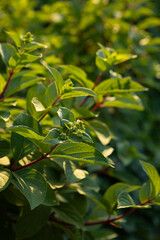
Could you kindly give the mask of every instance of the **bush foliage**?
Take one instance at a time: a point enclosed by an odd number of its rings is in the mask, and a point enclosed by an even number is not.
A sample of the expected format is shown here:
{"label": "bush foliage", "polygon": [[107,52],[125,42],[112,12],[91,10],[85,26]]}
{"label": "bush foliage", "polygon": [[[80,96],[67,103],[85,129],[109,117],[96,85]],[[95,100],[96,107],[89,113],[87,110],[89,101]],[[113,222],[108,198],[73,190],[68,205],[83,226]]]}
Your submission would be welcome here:
{"label": "bush foliage", "polygon": [[[160,25],[158,7],[160,7],[158,2],[140,0],[128,1],[111,1],[103,0],[73,1],[42,1],[10,1],[10,5],[2,0],[0,4],[1,41],[0,48],[1,61],[0,90],[0,191],[1,213],[0,226],[2,239],[32,240],[30,239],[82,240],[125,239],[133,240],[144,239],[158,239],[157,233],[159,224],[158,214],[160,202],[159,149],[158,143],[159,103],[158,95],[160,89],[159,82],[160,74],[158,49],[160,42],[160,37],[158,31]],[[152,219],[153,227],[149,227]]]}

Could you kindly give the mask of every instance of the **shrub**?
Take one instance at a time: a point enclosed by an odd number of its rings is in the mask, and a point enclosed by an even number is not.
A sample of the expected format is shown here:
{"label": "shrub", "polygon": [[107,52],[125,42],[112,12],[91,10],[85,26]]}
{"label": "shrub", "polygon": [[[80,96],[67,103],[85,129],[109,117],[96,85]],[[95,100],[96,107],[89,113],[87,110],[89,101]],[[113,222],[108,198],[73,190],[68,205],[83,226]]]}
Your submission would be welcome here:
{"label": "shrub", "polygon": [[[146,182],[134,181],[131,174],[129,182],[123,181],[112,183],[101,179],[101,174],[109,173],[110,176],[116,174],[117,162],[109,158],[114,149],[107,144],[115,137],[100,114],[104,114],[103,109],[110,107],[139,110],[143,110],[143,106],[139,96],[135,94],[147,89],[137,82],[116,72],[116,65],[137,57],[124,53],[119,53],[112,49],[99,44],[99,49],[96,54],[96,66],[99,72],[96,81],[91,81],[84,70],[74,65],[59,65],[55,68],[48,65],[41,56],[34,53],[46,45],[34,41],[32,33],[28,33],[21,37],[15,32],[7,32],[14,44],[2,43],[0,47],[1,56],[6,68],[6,73],[0,75],[0,131],[1,135],[0,142],[0,189],[1,193],[0,197],[2,217],[0,223],[3,230],[1,234],[2,239],[54,239],[58,240],[65,239],[71,239],[75,240],[82,239],[90,240],[111,239],[116,237],[117,233],[112,231],[109,226],[119,227],[126,216],[140,208],[149,208],[152,204],[159,205],[159,175],[155,167],[147,162],[141,161],[138,166],[143,175],[147,174]],[[107,70],[109,75],[108,79],[102,79]],[[119,148],[125,147],[119,143]],[[127,208],[126,212],[122,208]]]}

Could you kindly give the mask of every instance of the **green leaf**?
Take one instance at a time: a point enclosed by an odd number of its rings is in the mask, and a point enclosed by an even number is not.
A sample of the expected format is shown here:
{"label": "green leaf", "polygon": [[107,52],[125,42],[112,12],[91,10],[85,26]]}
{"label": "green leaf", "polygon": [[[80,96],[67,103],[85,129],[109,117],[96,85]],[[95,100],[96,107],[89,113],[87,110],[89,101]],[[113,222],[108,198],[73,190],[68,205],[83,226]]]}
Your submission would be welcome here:
{"label": "green leaf", "polygon": [[87,88],[81,87],[73,87],[73,89],[69,92],[65,92],[67,93],[62,94],[61,99],[71,98],[74,97],[87,96],[91,96],[95,97],[98,96],[94,93],[95,92]]}
{"label": "green leaf", "polygon": [[121,193],[118,197],[118,209],[132,207],[136,207],[136,205],[131,197],[128,193],[125,192]]}
{"label": "green leaf", "polygon": [[16,180],[12,178],[12,182],[26,198],[28,201],[30,205],[31,209],[33,209],[42,204],[46,196],[47,187],[46,186],[46,181],[41,173],[34,169],[23,169],[17,173],[13,172],[14,177],[15,175]]}
{"label": "green leaf", "polygon": [[97,95],[115,94],[116,93],[126,93],[142,91],[146,91],[147,89],[143,87],[143,86],[136,82],[131,80],[130,77],[125,77],[127,78],[119,78],[115,79],[115,78],[105,80],[97,86],[96,86],[94,90]]}
{"label": "green leaf", "polygon": [[0,158],[0,165],[5,166],[9,166],[10,164],[10,159],[7,157],[2,157],[4,158]]}
{"label": "green leaf", "polygon": [[12,69],[17,70],[19,70],[28,64],[29,64],[33,62],[38,60],[38,59],[42,57],[42,55],[37,56],[26,53],[17,53],[17,54],[11,57],[9,61],[9,65]]}
{"label": "green leaf", "polygon": [[118,236],[116,233],[111,230],[107,229],[109,230],[97,229],[99,230],[95,230],[91,231],[91,233],[94,238],[94,239],[99,240],[105,240],[105,239],[107,240],[116,239]]}
{"label": "green leaf", "polygon": [[45,103],[46,89],[47,89],[45,85],[43,83],[39,83],[35,85],[30,88],[29,89],[27,93],[27,112],[31,114],[34,118],[38,120],[43,114],[43,112],[37,112],[32,102],[33,98],[38,98],[38,99],[44,107],[46,107]]}
{"label": "green leaf", "polygon": [[31,86],[40,81],[45,80],[45,79],[40,77],[34,76],[31,74],[25,71],[23,72],[24,71],[20,72],[14,75],[5,93],[5,97],[7,97],[26,88]]}
{"label": "green leaf", "polygon": [[111,214],[112,214],[113,211],[117,203],[117,199],[119,194],[124,191],[129,190],[129,189],[131,186],[125,183],[117,183],[109,187],[106,191],[104,195],[103,200],[106,205],[108,213]]}
{"label": "green leaf", "polygon": [[87,79],[87,75],[86,74],[83,70],[76,66],[70,65],[61,65],[60,67],[64,69],[65,69],[64,74],[68,73],[71,74],[70,77],[71,78],[80,83],[82,86],[92,89],[93,85],[94,85],[93,82]]}
{"label": "green leaf", "polygon": [[16,55],[16,50],[12,45],[3,43],[4,44],[0,44],[0,53],[3,61],[8,68],[9,65],[9,61],[12,56]]}
{"label": "green leaf", "polygon": [[64,161],[63,164],[64,171],[67,179],[67,183],[69,184],[80,181],[81,180],[85,178],[88,174],[88,172],[86,170],[78,169],[76,165],[71,161]]}
{"label": "green leaf", "polygon": [[10,146],[9,142],[2,138],[0,138],[0,158],[1,158],[8,155],[10,152]]}
{"label": "green leaf", "polygon": [[54,82],[52,82],[47,88],[45,94],[45,100],[46,106],[51,106],[53,103],[57,98],[57,93],[56,86]]}
{"label": "green leaf", "polygon": [[40,205],[42,206],[39,206],[33,210],[32,211],[27,207],[25,207],[23,208],[16,224],[16,238],[19,239],[25,239],[32,236],[38,232],[46,223],[49,217],[51,209],[47,207]]}
{"label": "green leaf", "polygon": [[142,187],[140,188],[139,197],[141,203],[142,203],[148,200],[150,196],[150,190],[151,192],[150,186],[150,182],[149,181],[145,183],[144,183]]}
{"label": "green leaf", "polygon": [[7,35],[12,39],[18,48],[21,48],[22,42],[20,37],[19,34],[13,31],[8,31],[10,32],[6,31]]}
{"label": "green leaf", "polygon": [[94,164],[109,166],[113,165],[112,164],[112,161],[111,163],[110,159],[104,157],[100,152],[90,145],[83,143],[80,142],[78,143],[71,142],[73,143],[68,142],[70,143],[63,143],[57,146],[51,154],[54,160],[55,159],[60,158],[58,159],[70,160],[87,163]]}
{"label": "green leaf", "polygon": [[104,107],[115,107],[122,108],[133,109],[141,111],[145,109],[144,108],[139,97],[136,95],[126,94],[125,94],[118,96],[119,95],[112,97],[107,97],[106,101],[103,104]]}
{"label": "green leaf", "polygon": [[56,197],[54,190],[52,189],[48,183],[47,182],[47,187],[46,194],[45,198],[42,204],[46,206],[54,206],[59,204]]}
{"label": "green leaf", "polygon": [[55,216],[62,221],[66,222],[67,223],[72,224],[77,227],[80,228],[82,228],[83,224],[83,220],[82,217],[78,211],[74,206],[64,203],[61,203],[60,205],[56,207],[57,206],[53,207],[53,208],[55,212],[56,215]]}
{"label": "green leaf", "polygon": [[42,136],[34,130],[26,126],[12,126],[14,127],[10,127],[8,130],[16,133],[28,139],[32,142],[38,147],[45,153],[50,151],[50,144],[43,142],[44,141],[44,137]]}
{"label": "green leaf", "polygon": [[25,50],[29,52],[33,51],[40,48],[44,48],[48,47],[43,44],[36,42],[30,42],[32,43],[27,43],[25,46]]}
{"label": "green leaf", "polygon": [[90,124],[89,128],[90,126],[92,131],[93,130],[95,134],[103,145],[104,145],[108,144],[113,137],[108,127],[105,123],[98,120],[91,120],[93,121],[88,121],[89,125]]}
{"label": "green leaf", "polygon": [[121,53],[117,54],[116,59],[114,65],[115,63],[115,65],[129,60],[137,58],[137,55],[125,54],[126,53],[120,54]]}
{"label": "green leaf", "polygon": [[6,84],[6,82],[2,75],[0,73],[0,93],[3,91],[4,87]]}
{"label": "green leaf", "polygon": [[[13,132],[12,131],[11,138],[11,147],[14,158],[17,161],[22,158],[29,154],[31,152],[35,149],[35,144],[34,144],[29,140],[20,135]],[[33,129],[37,132],[40,132],[41,134],[41,128],[38,122],[30,115],[26,113],[22,113],[18,115],[13,124],[15,126],[24,125],[22,126],[27,126]]]}
{"label": "green leaf", "polygon": [[149,163],[142,161],[140,161],[140,162],[142,166],[144,171],[145,171],[149,178],[151,182],[151,190],[150,197],[154,197],[158,195],[160,191],[160,177],[158,173],[158,172],[154,166]]}
{"label": "green leaf", "polygon": [[85,118],[85,119],[88,118],[95,118],[95,114],[91,111],[83,107],[79,107],[77,108],[75,107],[70,110],[74,113],[74,114],[77,120],[78,119]]}
{"label": "green leaf", "polygon": [[116,58],[117,54],[116,53],[113,49],[106,47],[105,47],[101,44],[97,44],[99,45],[101,49],[99,49],[96,53],[97,57],[96,55],[96,64],[99,69],[103,72],[109,68],[110,66],[114,65]]}
{"label": "green leaf", "polygon": [[91,233],[87,231],[83,231],[78,229],[77,230],[74,236],[73,240],[94,240],[95,239],[91,234]]}
{"label": "green leaf", "polygon": [[49,72],[55,81],[57,89],[57,92],[59,96],[60,94],[62,91],[62,90],[64,83],[62,76],[57,70],[49,66],[45,63],[43,61],[43,64]]}
{"label": "green leaf", "polygon": [[4,190],[6,188],[7,188],[11,181],[12,176],[10,171],[7,169],[0,168],[0,192]]}
{"label": "green leaf", "polygon": [[0,118],[4,120],[4,121],[8,121],[11,115],[11,113],[10,112],[6,110],[2,110],[2,112],[0,109]]}
{"label": "green leaf", "polygon": [[62,121],[65,120],[66,120],[70,122],[75,122],[76,120],[75,116],[74,115],[71,110],[67,109],[69,108],[62,107],[60,108],[59,108],[58,112],[57,110],[58,115]]}
{"label": "green leaf", "polygon": [[45,110],[45,108],[41,102],[39,101],[37,97],[34,97],[32,100],[32,102],[37,112],[40,112]]}

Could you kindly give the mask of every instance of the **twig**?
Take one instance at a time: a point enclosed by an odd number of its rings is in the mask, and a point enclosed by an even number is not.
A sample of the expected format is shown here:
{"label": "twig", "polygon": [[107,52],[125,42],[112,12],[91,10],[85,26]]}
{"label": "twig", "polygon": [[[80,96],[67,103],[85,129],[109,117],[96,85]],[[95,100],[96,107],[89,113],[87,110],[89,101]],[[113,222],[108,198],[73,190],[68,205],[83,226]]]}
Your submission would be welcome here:
{"label": "twig", "polygon": [[[107,220],[92,222],[89,221],[85,223],[85,226],[90,226],[102,224],[110,224],[129,215],[135,211],[135,210],[139,208],[133,208],[123,214],[120,215],[116,217],[111,219],[109,217]],[[148,204],[146,203],[150,203],[156,198],[151,198],[153,199],[149,199],[142,203],[137,206],[142,206]]]}
{"label": "twig", "polygon": [[[103,72],[100,72],[96,80],[92,89],[93,91],[96,86],[97,86],[100,81],[103,74]],[[88,99],[89,97],[90,99],[90,96],[86,96],[83,101],[79,104],[79,107],[82,107]]]}
{"label": "twig", "polygon": [[92,112],[96,110],[101,107],[103,107],[103,104],[109,95],[106,95],[101,102],[97,102],[96,105],[92,108]]}
{"label": "twig", "polygon": [[[51,107],[53,106],[60,100],[61,96],[58,96],[52,104]],[[45,112],[39,120],[39,122],[50,112],[48,111],[46,112]]]}
{"label": "twig", "polygon": [[15,72],[14,70],[10,70],[10,74],[7,81],[5,86],[4,87],[4,88],[1,94],[0,95],[0,101],[1,103],[4,99],[4,95],[11,81],[12,77]]}
{"label": "twig", "polygon": [[49,157],[48,156],[57,146],[58,145],[60,144],[55,144],[57,145],[54,145],[48,153],[44,154],[41,154],[43,155],[39,158],[25,165],[15,168],[14,169],[15,163],[13,166],[11,170],[11,172],[14,172],[22,169],[30,166],[42,160],[43,159],[48,159]]}

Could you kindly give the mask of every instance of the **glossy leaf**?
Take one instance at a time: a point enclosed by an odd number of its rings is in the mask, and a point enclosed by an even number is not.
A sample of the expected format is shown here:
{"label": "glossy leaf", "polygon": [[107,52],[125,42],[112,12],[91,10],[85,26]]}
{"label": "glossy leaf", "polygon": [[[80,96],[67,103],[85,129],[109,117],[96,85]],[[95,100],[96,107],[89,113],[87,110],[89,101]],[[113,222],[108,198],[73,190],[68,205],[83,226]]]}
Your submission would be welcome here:
{"label": "glossy leaf", "polygon": [[12,182],[26,198],[28,201],[30,205],[31,209],[33,209],[42,204],[46,196],[47,186],[46,187],[46,182],[42,174],[36,170],[34,169],[24,169],[16,173],[14,171],[13,174],[16,179],[12,179]]}
{"label": "glossy leaf", "polygon": [[12,126],[14,127],[10,127],[8,130],[16,133],[28,139],[32,142],[44,152],[45,152],[45,153],[50,151],[50,144],[43,142],[44,141],[44,137],[42,136],[32,129],[26,126]]}
{"label": "glossy leaf", "polygon": [[159,195],[160,189],[160,177],[158,173],[158,172],[154,166],[149,163],[142,161],[140,161],[140,162],[142,166],[144,171],[145,171],[149,178],[151,182],[151,197],[153,197],[157,196],[158,193]]}
{"label": "glossy leaf", "polygon": [[97,96],[93,91],[87,88],[81,87],[73,87],[73,90],[69,91],[71,92],[67,92],[63,94],[62,93],[61,99],[71,98],[73,97],[88,96],[95,96],[93,97]]}
{"label": "glossy leaf", "polygon": [[0,53],[3,61],[8,68],[9,65],[9,61],[12,56],[16,55],[16,50],[12,45],[3,43],[4,44],[0,44]]}
{"label": "glossy leaf", "polygon": [[134,81],[131,80],[130,77],[125,77],[127,78],[121,78],[117,79],[113,78],[114,79],[109,79],[105,80],[97,86],[96,86],[94,90],[97,95],[115,94],[120,93],[128,93],[133,92],[146,91],[147,89],[138,83]]}
{"label": "glossy leaf", "polygon": [[0,168],[0,192],[4,190],[6,188],[7,188],[11,181],[12,176],[10,171],[7,169]]}
{"label": "glossy leaf", "polygon": [[83,143],[77,143],[74,142],[70,143],[63,143],[57,146],[55,150],[52,152],[51,156],[55,159],[60,158],[58,159],[70,160],[87,163],[94,164],[109,166],[113,165],[112,164],[112,163],[109,159],[104,157],[100,152],[90,145]]}

